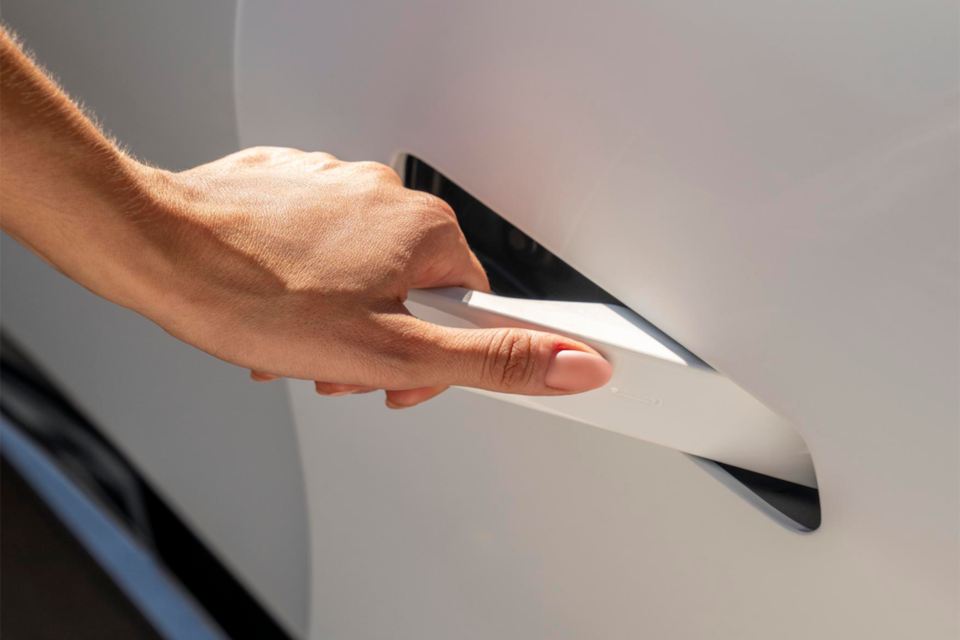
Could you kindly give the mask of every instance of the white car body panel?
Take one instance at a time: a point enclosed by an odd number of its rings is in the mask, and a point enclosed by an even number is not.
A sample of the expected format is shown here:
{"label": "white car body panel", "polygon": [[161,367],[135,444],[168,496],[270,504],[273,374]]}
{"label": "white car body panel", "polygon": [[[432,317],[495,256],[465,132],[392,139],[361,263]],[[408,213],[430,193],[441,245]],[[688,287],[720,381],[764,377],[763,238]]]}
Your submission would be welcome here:
{"label": "white car body panel", "polygon": [[389,160],[403,151],[423,159],[795,425],[811,450],[820,485],[824,525],[810,536],[779,528],[674,451],[455,392],[408,414],[388,415],[375,399],[319,402],[306,383],[291,385],[307,491],[312,553],[311,637],[634,638],[953,637],[957,629],[958,557],[958,110],[957,7],[952,3],[723,3],[371,2],[290,4],[248,0],[242,7],[238,45],[238,100],[241,142],[324,150],[349,160]]}
{"label": "white car body panel", "polygon": [[674,450],[457,390],[409,412],[389,412],[376,396],[321,400],[306,382],[251,386],[243,372],[176,343],[146,320],[94,297],[3,237],[2,322],[296,638],[956,638],[960,540],[958,186],[958,7],[952,2],[590,2],[244,2],[236,34],[234,2],[3,0],[3,15],[54,72],[139,156],[169,168],[185,168],[251,144],[288,145],[388,163],[401,151],[422,157],[797,427],[813,455],[821,492],[824,524],[812,534],[799,534],[768,519],[758,506]]}

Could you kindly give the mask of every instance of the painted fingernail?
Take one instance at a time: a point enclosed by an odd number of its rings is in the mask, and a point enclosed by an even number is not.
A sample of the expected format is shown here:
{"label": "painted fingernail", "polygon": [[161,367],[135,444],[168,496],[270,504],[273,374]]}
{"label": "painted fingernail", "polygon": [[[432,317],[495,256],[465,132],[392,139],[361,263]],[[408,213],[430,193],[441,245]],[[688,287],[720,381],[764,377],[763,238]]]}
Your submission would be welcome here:
{"label": "painted fingernail", "polygon": [[550,387],[566,391],[582,392],[598,388],[606,384],[612,376],[612,366],[603,358],[597,355],[573,350],[564,350],[557,353],[548,368],[545,379],[545,384]]}

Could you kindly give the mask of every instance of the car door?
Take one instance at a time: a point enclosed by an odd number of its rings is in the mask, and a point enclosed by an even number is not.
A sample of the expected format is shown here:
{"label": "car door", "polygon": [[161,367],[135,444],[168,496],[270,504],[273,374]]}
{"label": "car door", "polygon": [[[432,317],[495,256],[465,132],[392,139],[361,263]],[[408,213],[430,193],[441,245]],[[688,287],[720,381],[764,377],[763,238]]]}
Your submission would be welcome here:
{"label": "car door", "polygon": [[288,6],[245,0],[237,28],[237,91],[241,142],[327,151],[345,159],[403,163],[415,157],[607,294],[651,323],[797,430],[816,468],[821,525],[812,533],[771,516],[770,505],[726,472],[670,448],[457,389],[413,411],[391,412],[375,397],[320,400],[307,383],[289,382],[307,494],[311,561],[310,638],[805,638],[950,638],[958,632],[958,306],[958,106],[957,7],[950,3],[635,2],[301,2]]}

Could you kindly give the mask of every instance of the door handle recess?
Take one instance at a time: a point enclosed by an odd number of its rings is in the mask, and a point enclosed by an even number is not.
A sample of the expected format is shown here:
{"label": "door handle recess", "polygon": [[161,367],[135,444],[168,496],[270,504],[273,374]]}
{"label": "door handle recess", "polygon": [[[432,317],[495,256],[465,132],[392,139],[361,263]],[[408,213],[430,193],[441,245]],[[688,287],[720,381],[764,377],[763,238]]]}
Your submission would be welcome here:
{"label": "door handle recess", "polygon": [[615,372],[607,386],[585,393],[566,396],[524,396],[469,389],[476,392],[772,477],[816,489],[817,483],[810,452],[797,430],[729,379],[724,377],[628,308],[610,304],[532,300],[499,296],[458,288],[411,290],[406,304],[411,313],[424,320],[449,327],[474,328],[510,327],[543,330],[574,338],[592,346],[611,363]]}

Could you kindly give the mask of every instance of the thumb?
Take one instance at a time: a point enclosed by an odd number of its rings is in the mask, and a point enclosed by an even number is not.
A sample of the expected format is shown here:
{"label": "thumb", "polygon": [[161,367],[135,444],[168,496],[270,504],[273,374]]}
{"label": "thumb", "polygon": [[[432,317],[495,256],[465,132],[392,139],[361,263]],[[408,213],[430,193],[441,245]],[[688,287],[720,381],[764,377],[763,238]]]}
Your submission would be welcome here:
{"label": "thumb", "polygon": [[612,377],[612,367],[597,351],[583,343],[557,335],[538,331],[512,328],[484,329],[461,329],[439,326],[410,317],[418,325],[416,333],[420,334],[418,354],[410,363],[415,370],[409,372],[426,385],[444,384],[471,387],[507,393],[531,395],[560,395],[581,392],[603,387]]}

